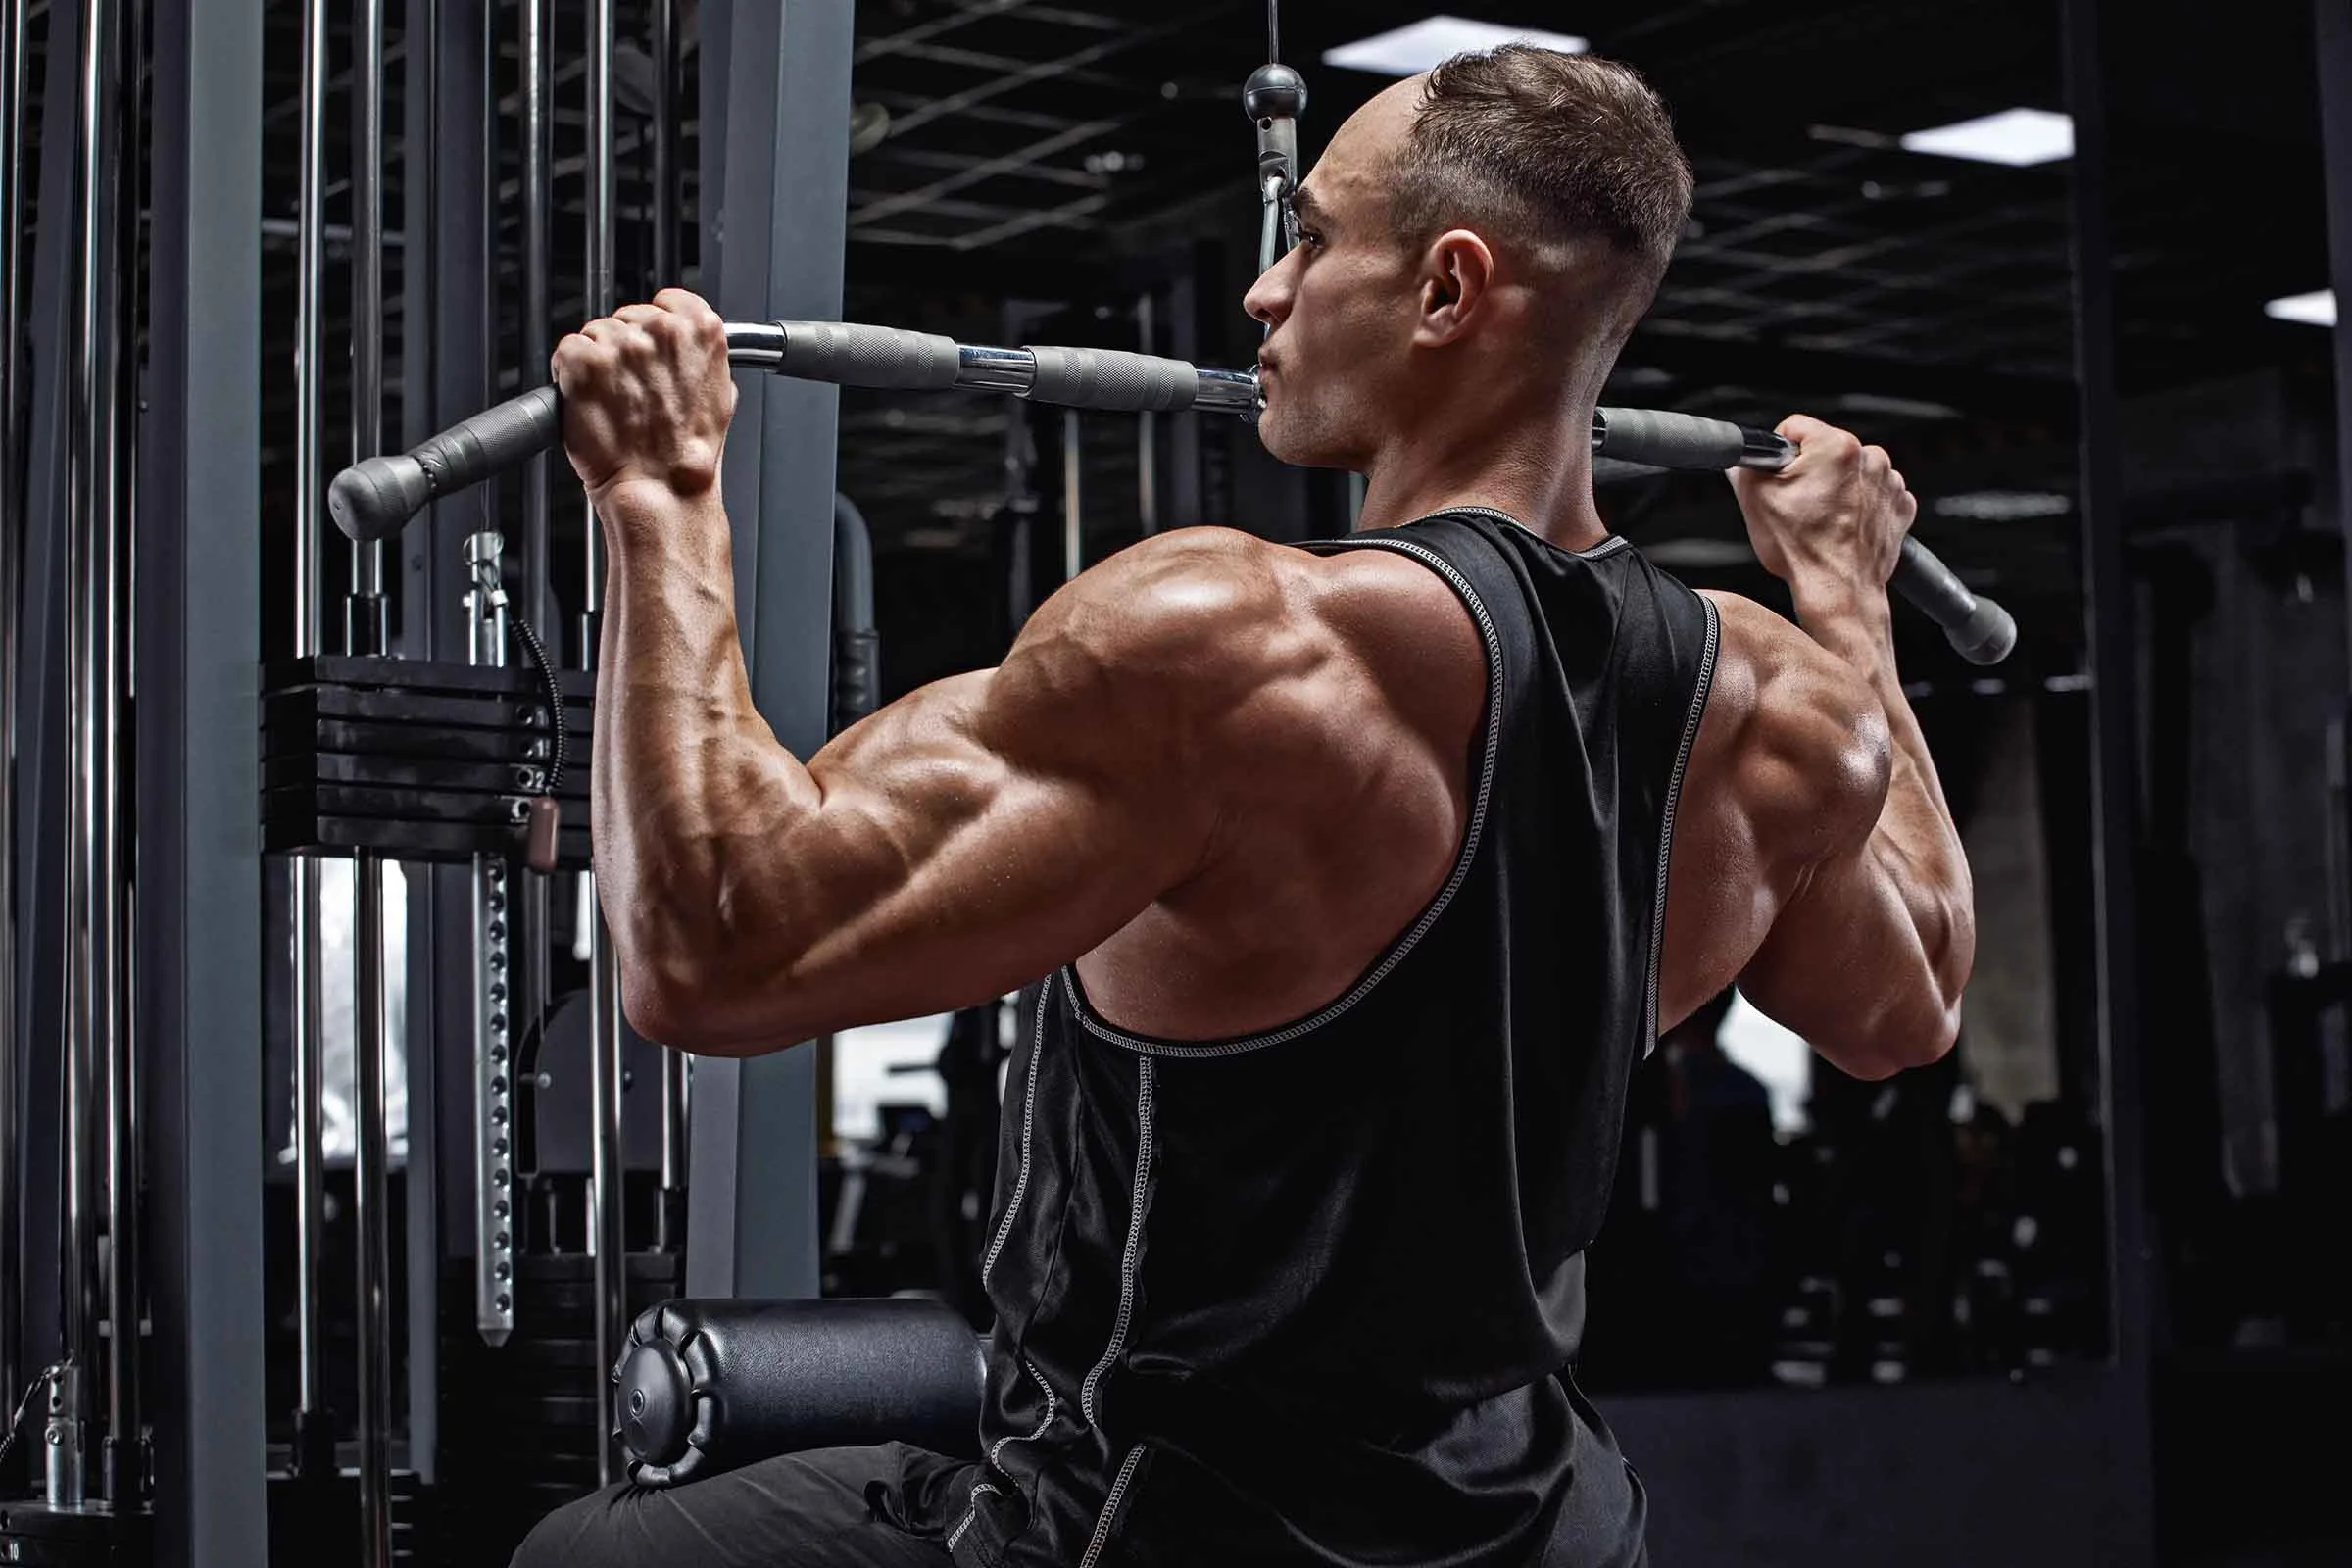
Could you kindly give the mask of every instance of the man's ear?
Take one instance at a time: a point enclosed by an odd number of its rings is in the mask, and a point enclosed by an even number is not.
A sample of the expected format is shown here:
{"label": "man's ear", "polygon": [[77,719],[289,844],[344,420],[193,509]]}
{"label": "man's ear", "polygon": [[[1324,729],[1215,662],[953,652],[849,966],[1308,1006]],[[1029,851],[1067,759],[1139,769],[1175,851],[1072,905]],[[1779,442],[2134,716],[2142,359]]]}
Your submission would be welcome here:
{"label": "man's ear", "polygon": [[1494,274],[1494,259],[1483,238],[1468,229],[1452,229],[1435,238],[1425,252],[1420,299],[1420,318],[1414,339],[1419,346],[1439,346],[1458,339],[1487,305]]}

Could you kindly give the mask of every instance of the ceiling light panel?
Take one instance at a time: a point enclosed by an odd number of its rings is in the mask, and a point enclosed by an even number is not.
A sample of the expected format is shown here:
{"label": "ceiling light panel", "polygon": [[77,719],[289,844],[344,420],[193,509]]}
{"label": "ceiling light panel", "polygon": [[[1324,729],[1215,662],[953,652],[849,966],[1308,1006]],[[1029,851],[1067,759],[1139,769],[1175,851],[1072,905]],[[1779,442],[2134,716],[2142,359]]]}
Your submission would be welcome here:
{"label": "ceiling light panel", "polygon": [[2016,167],[2027,167],[2069,159],[2075,147],[2071,116],[2042,110],[2015,108],[1997,114],[1902,135],[1900,145],[1910,152]]}
{"label": "ceiling light panel", "polygon": [[1517,28],[1441,14],[1396,29],[1327,50],[1322,57],[1324,65],[1397,76],[1409,76],[1429,69],[1460,53],[1490,49],[1505,43],[1520,42],[1564,53],[1584,53],[1589,47],[1588,39],[1540,29]]}

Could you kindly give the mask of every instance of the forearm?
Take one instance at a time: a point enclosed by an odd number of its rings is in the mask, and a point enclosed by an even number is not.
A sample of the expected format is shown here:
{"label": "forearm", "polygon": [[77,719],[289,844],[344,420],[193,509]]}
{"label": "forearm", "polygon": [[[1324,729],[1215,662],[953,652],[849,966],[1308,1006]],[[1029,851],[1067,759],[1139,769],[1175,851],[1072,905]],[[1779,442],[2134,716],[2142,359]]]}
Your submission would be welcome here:
{"label": "forearm", "polygon": [[659,1012],[662,997],[694,984],[694,971],[720,939],[726,903],[728,846],[750,834],[779,834],[814,807],[820,793],[803,764],[780,747],[753,705],[735,612],[731,536],[717,491],[682,498],[665,486],[638,484],[608,492],[599,502],[610,551],[601,648],[593,787],[594,850],[600,896],[642,1011]]}
{"label": "forearm", "polygon": [[1890,768],[1886,797],[1869,851],[1896,882],[1898,894],[1920,927],[1923,946],[1943,991],[1955,998],[1973,960],[1972,890],[1965,853],[1931,753],[1897,674],[1889,605],[1884,590],[1855,585],[1828,575],[1799,574],[1793,588],[1798,623],[1815,642],[1864,679],[1886,715]]}

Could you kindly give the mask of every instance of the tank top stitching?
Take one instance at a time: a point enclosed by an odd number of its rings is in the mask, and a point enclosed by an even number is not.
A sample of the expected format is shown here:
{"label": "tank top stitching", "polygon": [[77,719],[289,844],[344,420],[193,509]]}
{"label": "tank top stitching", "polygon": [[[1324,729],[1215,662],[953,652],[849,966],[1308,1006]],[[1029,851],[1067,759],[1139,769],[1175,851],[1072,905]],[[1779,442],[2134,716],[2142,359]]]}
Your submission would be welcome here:
{"label": "tank top stitching", "polygon": [[947,1538],[945,1544],[948,1551],[952,1554],[977,1518],[977,1498],[982,1493],[1002,1496],[1004,1493],[992,1483],[983,1481],[973,1485],[967,1498],[967,1512]]}
{"label": "tank top stitching", "polygon": [[[1629,547],[1631,542],[1625,535],[1610,535],[1599,544],[1583,551],[1570,551],[1557,545],[1508,514],[1494,508],[1472,505],[1449,508],[1430,517],[1463,514],[1471,514],[1489,517],[1507,523],[1513,528],[1553,550],[1581,561],[1598,561]],[[1426,517],[1415,520],[1424,521],[1432,519]]]}
{"label": "tank top stitching", "polygon": [[1100,1039],[1139,1054],[1184,1059],[1220,1059],[1287,1043],[1326,1027],[1359,1004],[1409,955],[1445,911],[1466,880],[1482,837],[1499,754],[1504,679],[1499,634],[1482,597],[1452,564],[1426,546],[1404,540],[1360,538],[1318,542],[1325,547],[1386,549],[1415,557],[1449,583],[1477,622],[1485,642],[1489,666],[1489,695],[1482,772],[1464,841],[1451,875],[1430,906],[1374,968],[1338,999],[1307,1017],[1275,1032],[1221,1042],[1189,1043],[1153,1040],[1121,1032],[1097,1017],[1072,965],[1065,966],[1073,1011],[1084,1030]]}
{"label": "tank top stitching", "polygon": [[1133,1325],[1140,1247],[1147,1218],[1155,1141],[1153,1116],[1154,1073],[1152,1061],[1148,1055],[1139,1062],[1138,1114],[1138,1143],[1132,1186],[1130,1218],[1121,1256],[1120,1273],[1121,1293],[1110,1339],[1102,1356],[1083,1381],[1079,1405],[1083,1421],[1090,1427],[1097,1422],[1096,1403],[1101,1384],[1121,1354]]}
{"label": "tank top stitching", "polygon": [[1019,1358],[1023,1369],[1046,1396],[1046,1408],[1037,1427],[1028,1434],[1009,1434],[1000,1438],[988,1452],[988,1465],[1002,1471],[1001,1456],[1007,1447],[1015,1444],[1028,1444],[1040,1441],[1060,1412],[1057,1394],[1028,1356],[1024,1355]]}
{"label": "tank top stitching", "polygon": [[1642,1051],[1644,1060],[1654,1049],[1658,1030],[1663,937],[1673,836],[1688,765],[1710,692],[1720,646],[1720,613],[1714,603],[1703,595],[1695,595],[1703,609],[1706,628],[1698,680],[1690,706],[1663,810],[1647,983],[1647,1014]]}
{"label": "tank top stitching", "polygon": [[[999,1461],[1004,1449],[1016,1443],[1034,1443],[1043,1437],[1059,1412],[1058,1399],[1052,1386],[1029,1358],[1024,1355],[1019,1358],[1023,1369],[1046,1396],[1046,1408],[1037,1427],[1026,1435],[1012,1434],[1001,1438],[987,1450],[986,1465],[1012,1480],[1009,1472],[1003,1469]],[[986,1491],[999,1495],[1004,1494],[991,1483],[983,1481],[975,1485],[967,1498],[967,1512],[948,1538],[947,1545],[950,1552],[977,1518],[979,1493]]]}
{"label": "tank top stitching", "polygon": [[1039,1061],[1043,1047],[1045,1017],[1054,984],[1051,976],[1042,987],[1030,1046],[1031,1058],[1026,1076],[1019,1162],[1013,1194],[985,1257],[983,1267],[983,1287],[987,1285],[993,1268],[1007,1241],[1026,1197],[1032,1165],[1034,1119]]}
{"label": "tank top stitching", "polygon": [[1106,1497],[1086,1550],[1081,1560],[1080,1568],[1094,1568],[1108,1541],[1119,1507],[1127,1493],[1134,1473],[1144,1451],[1140,1444],[1129,1449],[1121,1468]]}

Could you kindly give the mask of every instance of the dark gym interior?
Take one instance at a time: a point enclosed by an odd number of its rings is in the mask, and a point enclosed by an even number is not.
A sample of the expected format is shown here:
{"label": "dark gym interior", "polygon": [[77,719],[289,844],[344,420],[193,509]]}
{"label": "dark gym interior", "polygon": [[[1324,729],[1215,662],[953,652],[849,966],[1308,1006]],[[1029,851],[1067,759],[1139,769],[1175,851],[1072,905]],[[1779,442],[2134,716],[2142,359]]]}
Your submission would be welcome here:
{"label": "dark gym interior", "polygon": [[[541,1516],[650,1462],[615,1439],[612,1371],[658,1304],[902,1298],[981,1330],[1006,1061],[1033,996],[841,1033],[764,1056],[688,1058],[631,1028],[594,899],[588,810],[603,559],[596,520],[560,450],[438,497],[405,532],[358,545],[329,516],[333,476],[543,385],[553,344],[585,318],[678,284],[736,323],[863,322],[981,345],[1116,350],[1246,373],[1263,333],[1239,303],[1260,270],[1265,212],[1244,84],[1271,54],[1262,0],[0,0],[0,1563],[500,1568]],[[2006,659],[1972,663],[1925,614],[1896,613],[1898,660],[1975,868],[1979,953],[1956,1050],[1881,1083],[1846,1077],[1735,994],[1669,1033],[1635,1077],[1578,1373],[1648,1487],[1656,1563],[2296,1565],[2352,1562],[2344,1408],[2352,1396],[2352,565],[2338,287],[2352,287],[2352,0],[1591,0],[1286,3],[1277,47],[1305,80],[1301,163],[1377,91],[1455,49],[1540,29],[1638,67],[1667,101],[1697,179],[1691,222],[1601,402],[1764,429],[1803,412],[1888,448],[1921,502],[1915,536],[2018,629]],[[984,382],[911,390],[741,370],[724,474],[746,662],[761,714],[799,757],[884,703],[1002,659],[1030,613],[1073,576],[1154,533],[1208,525],[1292,543],[1347,534],[1363,492],[1349,474],[1283,466],[1227,411],[1086,412]],[[1683,581],[1788,609],[1719,473],[1613,458],[1599,447],[1594,489],[1606,524]]]}

